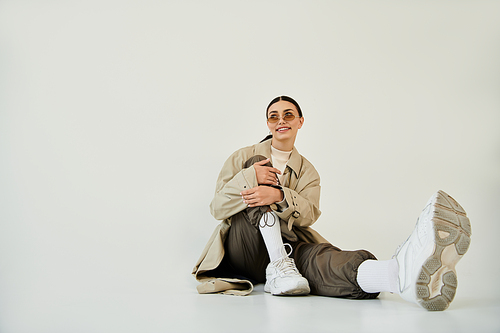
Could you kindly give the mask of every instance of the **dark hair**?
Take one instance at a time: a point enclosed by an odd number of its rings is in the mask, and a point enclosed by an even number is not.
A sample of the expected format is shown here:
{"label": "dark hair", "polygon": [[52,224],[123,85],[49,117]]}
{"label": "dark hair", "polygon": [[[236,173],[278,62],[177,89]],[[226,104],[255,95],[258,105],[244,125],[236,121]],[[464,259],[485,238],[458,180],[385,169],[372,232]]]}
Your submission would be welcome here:
{"label": "dark hair", "polygon": [[[268,104],[268,105],[266,109],[266,118],[267,120],[269,108],[274,104],[280,101],[286,101],[292,103],[296,108],[300,117],[303,117],[301,109],[298,103],[292,98],[288,96],[279,96],[275,98]],[[261,141],[259,142],[263,142],[272,138],[272,134],[270,134]]]}

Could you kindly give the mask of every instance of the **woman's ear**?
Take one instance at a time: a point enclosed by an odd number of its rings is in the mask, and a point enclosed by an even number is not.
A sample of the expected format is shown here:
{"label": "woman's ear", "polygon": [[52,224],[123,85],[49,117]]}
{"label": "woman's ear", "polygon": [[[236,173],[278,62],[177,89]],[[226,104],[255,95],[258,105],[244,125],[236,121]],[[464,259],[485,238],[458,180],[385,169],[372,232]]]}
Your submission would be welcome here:
{"label": "woman's ear", "polygon": [[303,116],[299,118],[299,124],[298,128],[300,129],[302,126],[304,122],[304,117]]}

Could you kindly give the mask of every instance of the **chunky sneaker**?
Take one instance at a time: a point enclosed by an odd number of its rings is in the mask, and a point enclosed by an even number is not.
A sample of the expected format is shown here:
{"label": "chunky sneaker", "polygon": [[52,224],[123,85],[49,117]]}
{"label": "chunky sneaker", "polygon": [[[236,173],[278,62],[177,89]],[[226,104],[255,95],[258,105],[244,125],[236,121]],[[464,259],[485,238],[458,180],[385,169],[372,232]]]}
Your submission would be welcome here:
{"label": "chunky sneaker", "polygon": [[446,309],[454,298],[457,286],[457,278],[455,268],[456,264],[468,250],[470,244],[471,228],[470,223],[463,208],[450,196],[442,191],[438,191],[429,200],[418,219],[414,231],[410,236],[397,250],[395,256],[399,265],[399,273],[398,280],[400,293],[403,299],[416,303],[428,310],[435,311],[441,311]]}
{"label": "chunky sneaker", "polygon": [[287,256],[269,263],[266,269],[266,283],[264,288],[265,292],[271,293],[273,295],[305,295],[309,294],[310,290],[308,282],[299,272],[295,264],[293,259]]}

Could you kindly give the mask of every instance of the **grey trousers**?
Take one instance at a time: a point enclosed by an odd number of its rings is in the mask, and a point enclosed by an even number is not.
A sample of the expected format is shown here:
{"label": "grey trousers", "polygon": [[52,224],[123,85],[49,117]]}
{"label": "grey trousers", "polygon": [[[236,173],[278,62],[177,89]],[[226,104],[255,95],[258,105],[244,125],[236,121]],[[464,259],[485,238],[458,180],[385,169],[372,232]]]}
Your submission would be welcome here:
{"label": "grey trousers", "polygon": [[[356,299],[372,299],[377,297],[379,293],[366,293],[359,286],[356,279],[358,267],[364,260],[377,258],[367,250],[344,251],[328,243],[315,244],[299,241],[291,242],[284,237],[284,242],[290,244],[293,249],[291,256],[294,260],[299,271],[309,282],[311,294]],[[265,272],[266,268],[269,263],[269,258],[264,241],[258,228],[258,223],[261,217],[267,210],[268,206],[249,208],[234,215],[231,219],[231,227],[225,243],[225,255],[219,272],[226,277],[236,277],[248,279],[255,283],[264,283],[266,279]],[[265,157],[257,156],[247,161],[246,167]]]}

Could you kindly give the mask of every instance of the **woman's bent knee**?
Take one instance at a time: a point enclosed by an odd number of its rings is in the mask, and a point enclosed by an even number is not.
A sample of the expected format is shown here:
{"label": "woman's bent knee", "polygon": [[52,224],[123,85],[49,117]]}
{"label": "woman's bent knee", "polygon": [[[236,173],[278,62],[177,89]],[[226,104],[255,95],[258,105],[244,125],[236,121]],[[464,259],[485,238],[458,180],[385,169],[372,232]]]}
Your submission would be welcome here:
{"label": "woman's bent knee", "polygon": [[[253,156],[246,161],[244,165],[244,168],[248,168],[252,166],[254,164],[263,160],[264,160],[268,159],[264,156],[262,155],[256,155],[254,156]],[[272,165],[269,161],[265,166],[269,166],[272,167]]]}

